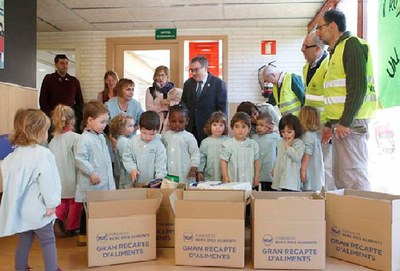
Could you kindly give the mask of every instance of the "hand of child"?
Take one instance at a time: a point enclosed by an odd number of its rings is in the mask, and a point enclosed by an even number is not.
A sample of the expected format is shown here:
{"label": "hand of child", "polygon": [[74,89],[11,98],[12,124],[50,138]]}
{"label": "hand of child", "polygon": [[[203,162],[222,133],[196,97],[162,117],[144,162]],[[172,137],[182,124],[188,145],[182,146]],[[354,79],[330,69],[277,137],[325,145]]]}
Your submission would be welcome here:
{"label": "hand of child", "polygon": [[46,211],[46,216],[50,216],[54,214],[56,210],[56,208],[47,208]]}
{"label": "hand of child", "polygon": [[253,181],[253,187],[258,187],[260,183],[260,181],[258,177],[256,178],[254,178]]}
{"label": "hand of child", "polygon": [[98,175],[96,173],[92,173],[94,174],[90,175],[89,179],[92,184],[92,185],[96,185],[100,183],[100,179]]}
{"label": "hand of child", "polygon": [[272,123],[266,123],[267,131],[266,133],[269,134],[273,132],[274,132],[275,128],[275,125]]}
{"label": "hand of child", "polygon": [[170,105],[170,101],[168,99],[164,99],[160,101],[160,104],[163,105],[169,106]]}
{"label": "hand of child", "polygon": [[231,182],[228,176],[224,177],[223,175],[222,182],[225,183],[230,183]]}
{"label": "hand of child", "polygon": [[195,168],[196,167],[192,167],[189,172],[187,178],[190,179],[196,179],[197,167]]}
{"label": "hand of child", "polygon": [[328,144],[330,139],[331,139],[332,135],[332,129],[330,127],[324,126],[323,128],[321,140],[322,144]]}
{"label": "hand of child", "polygon": [[271,170],[270,174],[272,178],[274,175],[274,170]]}
{"label": "hand of child", "polygon": [[196,178],[198,182],[203,182],[204,180],[204,176],[202,172],[197,172],[197,178]]}
{"label": "hand of child", "polygon": [[300,178],[301,176],[301,180],[304,184],[307,180],[306,171],[307,170],[302,167],[301,169],[301,173]]}
{"label": "hand of child", "polygon": [[133,183],[137,180],[138,175],[142,174],[137,170],[132,170],[130,174],[131,180]]}

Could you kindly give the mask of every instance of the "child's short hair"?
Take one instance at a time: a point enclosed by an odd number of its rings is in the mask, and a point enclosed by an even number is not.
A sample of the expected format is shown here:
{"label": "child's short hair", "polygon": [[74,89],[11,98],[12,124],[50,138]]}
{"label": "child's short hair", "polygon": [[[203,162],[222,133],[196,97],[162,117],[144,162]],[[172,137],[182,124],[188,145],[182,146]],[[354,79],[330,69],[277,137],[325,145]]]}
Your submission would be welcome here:
{"label": "child's short hair", "polygon": [[289,128],[294,130],[295,132],[295,138],[297,138],[301,137],[302,133],[302,128],[300,122],[300,120],[294,115],[290,113],[283,116],[282,117],[279,122],[279,130],[281,137],[282,135],[281,131],[287,126]]}
{"label": "child's short hair", "polygon": [[228,134],[227,119],[226,115],[221,111],[217,111],[213,113],[212,114],[208,120],[203,130],[206,135],[209,136],[213,133],[211,133],[211,129],[212,123],[218,122],[216,123],[223,123],[225,127],[223,133],[221,134],[226,135]]}
{"label": "child's short hair", "polygon": [[160,127],[160,118],[158,114],[154,111],[147,111],[142,113],[140,118],[139,123],[140,128],[143,128],[147,130],[158,130]]}
{"label": "child's short hair", "polygon": [[45,113],[38,109],[19,109],[16,113],[14,117],[14,127],[9,139],[12,145],[26,146],[36,144],[41,144],[50,126],[50,120]]}
{"label": "child's short hair", "polygon": [[314,107],[310,106],[303,106],[299,113],[299,119],[304,131],[318,131],[320,128],[320,121],[319,114],[318,110]]}
{"label": "child's short hair", "polygon": [[247,113],[243,112],[238,112],[232,117],[230,125],[232,129],[234,127],[235,123],[239,122],[243,122],[245,124],[250,128],[251,126],[251,119],[249,115]]}
{"label": "child's short hair", "polygon": [[81,124],[81,128],[84,129],[87,125],[87,121],[89,117],[94,118],[92,119],[96,118],[101,115],[106,113],[109,114],[109,112],[106,106],[102,103],[98,101],[91,101],[86,104],[85,105],[83,111],[83,119]]}
{"label": "child's short hair", "polygon": [[185,104],[184,103],[180,103],[175,105],[174,105],[169,108],[169,112],[170,116],[173,112],[179,112],[184,114],[186,118],[189,118],[189,111]]}
{"label": "child's short hair", "polygon": [[131,116],[121,113],[117,115],[110,121],[109,128],[109,133],[112,137],[116,138],[123,133],[121,132],[126,125],[128,119],[133,119]]}
{"label": "child's short hair", "polygon": [[135,83],[130,79],[125,78],[121,78],[118,82],[115,87],[115,90],[118,96],[121,97],[123,96],[123,88],[129,85],[132,85],[133,89],[135,87]]}
{"label": "child's short hair", "polygon": [[61,134],[66,126],[71,126],[72,129],[75,123],[75,114],[74,110],[70,107],[65,105],[60,104],[55,107],[55,108],[52,112],[52,121],[54,126],[54,130],[53,134]]}
{"label": "child's short hair", "polygon": [[254,111],[259,112],[259,110],[255,104],[249,101],[243,101],[245,102],[241,102],[238,106],[236,112],[244,112],[248,114],[250,116],[252,116]]}
{"label": "child's short hair", "polygon": [[270,112],[264,112],[260,114],[259,114],[257,118],[257,120],[264,120],[268,123],[273,123],[272,116],[268,113]]}

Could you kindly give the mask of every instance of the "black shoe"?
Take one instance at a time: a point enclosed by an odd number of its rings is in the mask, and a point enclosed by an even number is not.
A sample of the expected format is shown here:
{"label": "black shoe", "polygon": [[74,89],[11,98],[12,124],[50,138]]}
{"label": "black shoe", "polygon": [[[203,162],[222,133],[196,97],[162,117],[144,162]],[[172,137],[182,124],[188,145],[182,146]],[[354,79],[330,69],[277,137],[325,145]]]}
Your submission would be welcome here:
{"label": "black shoe", "polygon": [[62,221],[58,219],[56,219],[53,228],[54,226],[54,233],[56,237],[61,238],[65,237],[65,231],[64,226]]}
{"label": "black shoe", "polygon": [[73,237],[77,235],[78,234],[78,230],[67,230],[65,234],[65,237]]}

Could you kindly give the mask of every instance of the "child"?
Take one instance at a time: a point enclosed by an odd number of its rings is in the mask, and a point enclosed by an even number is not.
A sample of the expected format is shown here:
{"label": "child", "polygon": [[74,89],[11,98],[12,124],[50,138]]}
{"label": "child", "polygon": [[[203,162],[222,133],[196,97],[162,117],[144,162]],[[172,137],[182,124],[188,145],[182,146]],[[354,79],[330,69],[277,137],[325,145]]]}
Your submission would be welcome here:
{"label": "child", "polygon": [[[86,201],[86,192],[97,190],[115,190],[115,182],[114,182],[110,156],[103,132],[108,122],[109,116],[108,110],[101,102],[95,101],[91,101],[84,106],[83,115],[82,127],[85,127],[83,132],[79,137],[75,146],[75,160],[78,170],[78,183],[75,196],[75,201],[80,202]],[[80,245],[86,245],[86,213],[82,212],[80,224],[80,233],[78,241]]]}
{"label": "child", "polygon": [[247,114],[248,114],[251,119],[250,135],[252,135],[256,134],[256,124],[257,118],[260,112],[259,111],[259,110],[255,104],[249,101],[244,101],[246,102],[242,102],[238,105],[236,113],[237,112],[243,112]]}
{"label": "child", "polygon": [[204,133],[209,136],[201,142],[200,149],[200,164],[197,173],[197,181],[221,181],[222,179],[221,169],[220,154],[221,147],[223,142],[229,138],[226,136],[228,133],[227,120],[225,115],[222,111],[217,111],[212,114],[204,128]]}
{"label": "child", "polygon": [[77,177],[74,156],[73,148],[80,134],[74,133],[75,117],[74,110],[68,106],[59,104],[52,113],[52,120],[54,128],[54,136],[49,144],[49,148],[55,156],[56,162],[62,185],[61,203],[56,209],[56,214],[57,218],[54,227],[55,233],[57,237],[62,237],[66,236],[71,237],[76,235],[76,232],[79,228],[79,221],[82,210],[82,203],[75,202],[75,195],[77,183]]}
{"label": "child", "polygon": [[254,187],[259,186],[259,148],[256,142],[248,137],[251,127],[251,123],[250,116],[243,112],[238,112],[233,117],[231,121],[231,125],[234,137],[229,139],[222,143],[222,147],[220,156],[221,160],[221,166],[222,178],[224,183],[231,182],[249,182]]}
{"label": "child", "polygon": [[277,157],[273,170],[271,174],[273,177],[272,189],[283,191],[300,191],[300,174],[301,160],[303,156],[305,147],[304,144],[300,138],[302,133],[302,131],[299,119],[295,116],[289,113],[289,114],[283,116],[279,123],[279,129],[282,139],[278,144]]}
{"label": "child", "polygon": [[272,191],[271,184],[272,186],[272,179],[271,172],[277,156],[277,144],[281,139],[278,133],[274,132],[275,130],[275,126],[272,120],[271,116],[267,111],[258,115],[256,129],[257,134],[253,135],[252,139],[257,142],[260,150],[260,174],[259,172],[261,187],[261,191]]}
{"label": "child", "polygon": [[310,190],[317,191],[321,190],[322,186],[325,182],[324,167],[322,150],[321,145],[321,139],[316,132],[320,130],[320,121],[319,114],[316,108],[309,106],[304,106],[300,111],[299,116],[300,122],[302,126],[304,132],[301,138],[305,145],[305,152],[302,159],[301,166],[301,172],[302,190]]}
{"label": "child", "polygon": [[19,240],[15,255],[15,270],[29,270],[28,262],[29,252],[32,245],[34,236],[38,238],[42,251],[46,270],[58,270],[56,246],[52,222],[55,220],[55,211],[61,200],[61,184],[54,155],[46,148],[40,145],[47,142],[50,121],[42,111],[37,109],[19,109],[14,118],[14,129],[10,137],[11,144],[17,148],[2,161],[1,169],[4,190],[0,210],[0,237],[18,234]]}
{"label": "child", "polygon": [[167,154],[167,168],[168,174],[178,176],[179,178],[179,182],[190,182],[195,180],[197,171],[200,161],[200,155],[196,139],[195,139],[194,135],[184,130],[189,120],[189,111],[183,103],[170,107],[169,118],[170,131],[163,133],[162,140],[166,148]]}
{"label": "child", "polygon": [[167,165],[167,157],[165,148],[161,141],[157,131],[160,126],[160,117],[155,111],[147,111],[141,114],[139,123],[140,131],[140,135],[136,135],[133,139],[129,140],[122,157],[123,164],[129,174],[130,183],[136,182],[145,185],[155,179],[163,179],[167,174],[166,163]]}
{"label": "child", "polygon": [[129,140],[130,134],[131,136],[135,129],[134,127],[135,123],[132,117],[121,113],[114,117],[111,121],[109,127],[109,131],[111,138],[116,139],[115,148],[115,156],[116,160],[115,164],[116,168],[119,178],[119,183],[118,188],[121,189],[129,188],[131,184],[130,176],[123,165],[122,158],[125,148]]}

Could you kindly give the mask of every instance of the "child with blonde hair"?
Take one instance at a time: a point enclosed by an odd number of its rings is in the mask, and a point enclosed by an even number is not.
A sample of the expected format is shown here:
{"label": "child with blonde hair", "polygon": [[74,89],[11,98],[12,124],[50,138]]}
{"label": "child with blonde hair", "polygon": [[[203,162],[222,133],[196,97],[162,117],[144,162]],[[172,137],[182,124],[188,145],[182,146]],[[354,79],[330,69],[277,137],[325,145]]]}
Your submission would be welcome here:
{"label": "child with blonde hair", "polygon": [[278,143],[277,158],[272,172],[270,173],[273,177],[272,189],[282,191],[300,191],[301,187],[300,172],[301,162],[304,152],[305,147],[303,142],[300,138],[302,134],[302,130],[299,118],[290,113],[282,117],[279,123],[279,129],[282,140]]}
{"label": "child with blonde hair", "polygon": [[52,120],[54,128],[54,136],[48,146],[54,155],[60,177],[62,187],[61,204],[57,207],[56,212],[57,219],[54,225],[55,233],[57,237],[71,236],[75,236],[76,232],[79,228],[79,221],[82,210],[82,203],[75,202],[75,195],[77,183],[77,178],[73,148],[79,136],[80,135],[74,132],[75,120],[75,114],[73,109],[68,106],[59,104],[52,113]]}
{"label": "child with blonde hair", "polygon": [[325,183],[324,164],[321,143],[321,139],[318,133],[321,127],[319,114],[316,108],[309,106],[305,106],[300,110],[299,117],[303,129],[303,133],[301,138],[305,145],[305,152],[302,159],[301,166],[301,172],[302,190],[308,190],[319,191]]}
{"label": "child with blonde hair", "polygon": [[[75,147],[75,160],[78,170],[78,183],[75,196],[75,201],[80,202],[86,201],[86,194],[88,191],[107,190],[115,190],[115,185],[109,151],[106,142],[103,132],[109,120],[109,113],[107,107],[99,101],[92,101],[84,105],[82,126],[84,130],[77,140]],[[82,211],[80,226],[79,245],[86,245],[86,214]]]}
{"label": "child with blonde hair", "polygon": [[220,153],[223,142],[228,139],[227,134],[228,134],[227,119],[225,113],[218,111],[213,113],[207,122],[204,128],[204,133],[209,136],[202,141],[200,147],[200,164],[197,171],[197,181],[221,181],[222,179],[221,168]]}
{"label": "child with blonde hair", "polygon": [[231,182],[249,182],[254,187],[259,186],[259,148],[256,142],[248,137],[251,129],[251,118],[246,112],[238,112],[232,117],[230,125],[233,133],[233,137],[223,142],[221,152],[220,154],[221,164],[222,179],[224,183]]}
{"label": "child with blonde hair", "polygon": [[4,159],[1,164],[1,171],[4,192],[0,206],[0,237],[18,234],[19,239],[15,255],[15,270],[26,270],[31,269],[28,265],[29,252],[35,235],[37,237],[43,254],[45,270],[58,270],[57,255],[53,224],[55,217],[56,208],[61,202],[61,185],[56,163],[54,156],[49,149],[41,146],[47,142],[50,120],[40,109],[21,109],[16,112],[14,119],[14,128],[10,136],[10,141],[12,145],[16,146],[15,150]]}
{"label": "child with blonde hair", "polygon": [[179,182],[195,181],[197,171],[200,161],[200,155],[196,139],[193,135],[185,130],[185,128],[189,120],[189,111],[183,103],[170,107],[169,114],[169,120],[170,130],[162,134],[162,142],[164,143],[167,153],[167,168],[168,174],[178,176],[179,178]]}
{"label": "child with blonde hair", "polygon": [[130,139],[129,138],[135,130],[135,125],[134,121],[132,117],[121,113],[114,117],[111,121],[109,127],[109,135],[116,140],[114,151],[115,151],[116,164],[115,162],[116,170],[119,175],[119,181],[118,188],[121,189],[129,188],[131,184],[130,178],[129,174],[123,165],[123,154],[125,150],[126,146]]}
{"label": "child with blonde hair", "polygon": [[267,112],[263,112],[257,117],[256,126],[256,134],[252,135],[251,138],[256,141],[259,147],[260,159],[260,177],[261,191],[272,191],[271,184],[272,186],[272,179],[271,172],[277,156],[277,147],[278,143],[281,139],[278,133],[275,132],[275,125],[272,120],[272,116]]}
{"label": "child with blonde hair", "polygon": [[166,149],[162,143],[158,131],[160,124],[160,116],[154,111],[147,111],[141,114],[139,124],[140,130],[140,134],[130,139],[126,146],[125,150],[122,157],[123,164],[130,176],[130,183],[139,183],[145,185],[155,179],[162,179],[167,175],[167,171],[166,167],[167,161]]}

